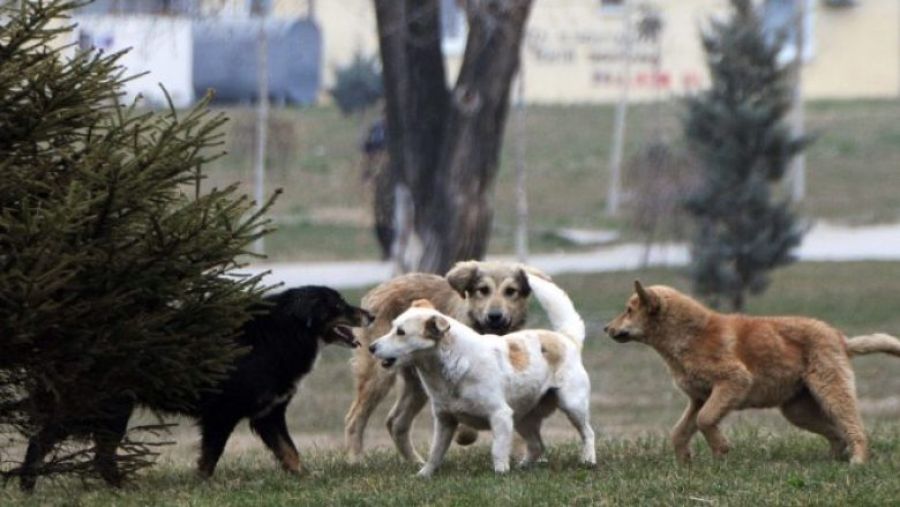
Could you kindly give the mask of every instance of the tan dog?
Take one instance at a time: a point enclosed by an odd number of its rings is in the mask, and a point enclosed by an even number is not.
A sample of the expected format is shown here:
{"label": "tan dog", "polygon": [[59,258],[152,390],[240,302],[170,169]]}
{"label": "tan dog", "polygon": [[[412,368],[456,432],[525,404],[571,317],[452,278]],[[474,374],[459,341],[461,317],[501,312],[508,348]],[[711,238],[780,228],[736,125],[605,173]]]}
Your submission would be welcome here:
{"label": "tan dog", "polygon": [[[383,368],[368,351],[369,344],[390,330],[392,321],[419,299],[426,299],[432,302],[438,311],[472,327],[481,333],[502,335],[522,328],[526,320],[528,299],[531,292],[524,269],[542,276],[532,269],[513,263],[465,261],[458,263],[443,277],[421,273],[401,276],[380,285],[364,296],[361,306],[375,315],[375,322],[357,337],[363,346],[357,348],[353,362],[356,384],[356,396],[345,418],[345,439],[351,461],[357,461],[362,455],[365,427],[373,411],[390,390],[398,374],[404,379],[402,390],[387,419],[388,430],[399,452],[410,461],[423,462],[412,446],[409,433],[413,421],[428,399],[414,368],[410,366],[394,369]],[[472,428],[460,427],[457,436],[457,444],[466,445],[475,441],[477,434]]]}
{"label": "tan dog", "polygon": [[671,433],[676,455],[680,462],[690,461],[689,442],[699,429],[716,456],[728,452],[728,442],[719,430],[719,424],[730,411],[748,408],[779,407],[786,418],[796,426],[828,438],[835,457],[843,457],[849,448],[850,463],[864,463],[867,458],[867,440],[857,405],[854,375],[849,360],[851,356],[879,352],[900,356],[900,340],[884,334],[868,335],[847,339],[843,334],[821,321],[800,317],[757,317],[718,313],[670,287],[654,286],[647,289],[635,281],[635,293],[629,300],[625,311],[609,323],[605,329],[610,337],[620,342],[637,341],[651,346],[665,359],[673,375],[675,384],[689,397],[688,407]]}

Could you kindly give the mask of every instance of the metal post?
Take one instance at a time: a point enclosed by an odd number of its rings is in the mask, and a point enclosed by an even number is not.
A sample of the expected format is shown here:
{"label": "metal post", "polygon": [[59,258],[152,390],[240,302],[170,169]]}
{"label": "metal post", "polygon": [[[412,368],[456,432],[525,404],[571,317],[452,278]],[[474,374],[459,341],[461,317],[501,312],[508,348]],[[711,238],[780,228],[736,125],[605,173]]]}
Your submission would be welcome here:
{"label": "metal post", "polygon": [[[795,76],[792,119],[792,130],[795,137],[802,137],[805,133],[805,109],[802,86],[802,79],[806,41],[805,34],[807,6],[807,0],[797,0],[797,10],[795,24],[797,34],[795,42],[796,50],[794,65]],[[794,158],[791,171],[791,197],[794,202],[801,202],[806,196],[806,160],[805,151],[800,151]]]}
{"label": "metal post", "polygon": [[631,16],[632,5],[626,0],[623,4],[623,56],[624,60],[623,67],[621,93],[616,109],[613,136],[613,141],[610,158],[610,179],[607,196],[606,210],[608,215],[615,215],[619,211],[621,199],[621,170],[623,154],[628,103],[629,97],[631,59],[633,39],[632,35]]}
{"label": "metal post", "polygon": [[[266,15],[259,15],[259,27],[257,43],[257,84],[258,88],[256,130],[256,143],[254,168],[255,174],[255,197],[257,209],[261,209],[264,203],[265,185],[265,161],[267,137],[269,106],[268,97],[268,49],[266,29]],[[256,241],[254,247],[255,252],[259,254],[265,254],[264,238],[260,237]]]}
{"label": "metal post", "polygon": [[526,142],[524,94],[525,86],[524,63],[520,61],[519,65],[515,107],[516,115],[516,139],[515,162],[516,188],[516,216],[517,220],[515,238],[516,255],[519,261],[526,262],[529,254],[528,235],[528,212],[526,178],[525,155]]}

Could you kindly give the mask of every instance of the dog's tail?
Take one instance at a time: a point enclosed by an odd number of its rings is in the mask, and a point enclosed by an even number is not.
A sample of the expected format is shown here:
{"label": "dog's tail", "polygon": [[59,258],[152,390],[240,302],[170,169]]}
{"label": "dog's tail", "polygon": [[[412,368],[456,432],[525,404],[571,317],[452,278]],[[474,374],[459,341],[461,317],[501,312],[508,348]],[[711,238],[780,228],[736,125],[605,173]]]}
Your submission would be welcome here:
{"label": "dog's tail", "polygon": [[900,339],[884,333],[877,333],[875,334],[855,336],[847,340],[847,349],[850,356],[864,355],[875,353],[886,353],[900,357]]}
{"label": "dog's tail", "polygon": [[529,283],[534,295],[546,312],[554,330],[574,340],[579,346],[583,345],[585,338],[585,326],[584,322],[576,310],[573,303],[567,294],[550,280],[530,273],[526,273]]}

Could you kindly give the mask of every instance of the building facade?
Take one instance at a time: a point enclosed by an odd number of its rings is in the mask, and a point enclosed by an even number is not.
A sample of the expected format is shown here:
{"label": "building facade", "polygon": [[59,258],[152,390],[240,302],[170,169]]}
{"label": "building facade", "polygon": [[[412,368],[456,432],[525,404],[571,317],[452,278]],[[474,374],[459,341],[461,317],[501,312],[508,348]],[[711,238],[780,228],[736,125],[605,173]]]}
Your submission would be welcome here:
{"label": "building facade", "polygon": [[[612,102],[618,99],[626,81],[631,101],[682,95],[707,86],[708,80],[699,34],[712,17],[726,13],[728,0],[535,0],[522,49],[525,100],[532,103]],[[873,98],[900,97],[900,0],[757,0],[766,26],[773,33],[784,30],[788,40],[783,56],[786,61],[796,58],[801,3],[805,13],[803,20],[804,95],[808,98]],[[351,61],[357,53],[370,57],[379,51],[373,0],[97,0],[85,14],[94,16],[131,14],[170,20],[143,23],[167,33],[185,34],[184,22],[201,19],[205,22],[248,20],[260,11],[277,20],[313,23],[320,34],[319,47],[297,49],[318,52],[313,59],[320,67],[319,100],[326,100],[337,69]],[[441,0],[442,41],[451,80],[459,65],[466,38],[464,0]],[[185,75],[172,77],[145,64],[138,70],[155,72],[148,80],[178,83],[177,89],[188,88]],[[179,70],[185,68],[185,38],[179,34],[168,67],[177,61]],[[142,55],[142,39],[124,32],[114,38],[119,42],[125,41]],[[114,21],[93,32],[118,30]],[[111,41],[100,33],[96,38],[101,43]],[[155,60],[167,61],[166,55],[152,55]],[[168,46],[154,42],[155,52]],[[117,42],[106,49],[122,47]]]}
{"label": "building facade", "polygon": [[[629,69],[630,97],[636,100],[678,95],[706,86],[708,80],[699,33],[712,17],[726,12],[728,0],[629,0],[630,6],[622,0],[535,0],[522,50],[526,101],[540,103],[606,102],[618,99],[625,74],[626,26],[632,27],[631,64]],[[785,59],[795,55],[796,8],[805,1],[804,36],[804,94],[809,98],[900,97],[900,1],[894,0],[758,0],[769,29],[785,28],[789,34]],[[324,84],[327,88],[333,79],[334,69],[349,62],[355,53],[377,54],[377,38],[372,0],[273,0],[272,7],[274,16],[313,16],[323,35]],[[449,70],[457,69],[465,40],[465,28],[461,5],[466,0],[442,0],[443,41]],[[660,25],[655,39],[646,32],[648,17]],[[634,28],[643,24],[643,32]]]}

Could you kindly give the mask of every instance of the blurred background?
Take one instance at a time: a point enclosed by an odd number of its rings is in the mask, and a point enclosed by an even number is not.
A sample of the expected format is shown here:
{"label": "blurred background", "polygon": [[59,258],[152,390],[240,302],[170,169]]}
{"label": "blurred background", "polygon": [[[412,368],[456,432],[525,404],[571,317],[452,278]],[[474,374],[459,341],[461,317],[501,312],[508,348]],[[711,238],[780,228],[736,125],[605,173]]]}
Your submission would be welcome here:
{"label": "blurred background", "polygon": [[[127,96],[153,108],[166,105],[163,82],[175,108],[188,108],[213,89],[212,108],[228,112],[224,141],[228,154],[206,168],[210,187],[237,181],[258,200],[283,187],[271,215],[277,230],[256,246],[266,259],[251,259],[253,270],[271,269],[270,282],[332,284],[357,301],[367,288],[399,272],[418,269],[441,272],[452,260],[483,256],[522,259],[549,271],[572,296],[593,331],[584,356],[594,380],[596,428],[611,436],[666,429],[674,423],[683,403],[656,354],[638,345],[615,345],[601,334],[602,324],[623,306],[634,278],[673,285],[750,313],[804,314],[830,321],[849,334],[878,331],[900,334],[900,4],[895,0],[768,0],[752,2],[753,20],[766,45],[703,41],[702,36],[740,32],[714,29],[734,14],[726,0],[554,0],[520,1],[430,0],[415,8],[368,0],[98,0],[78,10],[73,45],[110,51],[132,48],[122,61],[128,74],[147,73],[127,83]],[[345,351],[329,351],[294,403],[291,427],[302,442],[337,446],[353,387]],[[865,419],[876,424],[900,417],[900,377],[888,358],[856,360]],[[745,105],[769,119],[747,139],[760,139],[764,154],[754,159],[771,168],[762,186],[741,190],[738,180],[714,176],[743,160],[727,137],[754,122],[701,125],[708,119],[740,117]],[[722,214],[736,213],[746,235],[764,229],[777,251],[760,253],[757,277],[732,274],[708,258],[727,265],[759,244],[719,240],[708,211],[715,208]],[[785,221],[752,222],[770,211],[747,206],[746,192],[785,210]],[[766,428],[785,429],[785,424],[765,413],[737,417],[764,421]],[[387,434],[377,421],[368,432],[383,447]],[[755,92],[750,81],[771,63]],[[416,440],[423,444],[429,431],[418,431]],[[731,154],[712,156],[718,146]]]}

